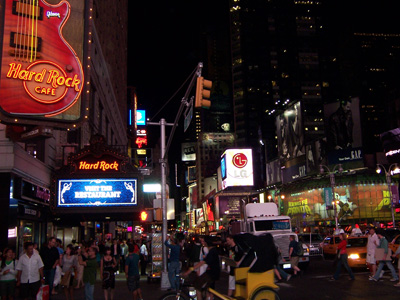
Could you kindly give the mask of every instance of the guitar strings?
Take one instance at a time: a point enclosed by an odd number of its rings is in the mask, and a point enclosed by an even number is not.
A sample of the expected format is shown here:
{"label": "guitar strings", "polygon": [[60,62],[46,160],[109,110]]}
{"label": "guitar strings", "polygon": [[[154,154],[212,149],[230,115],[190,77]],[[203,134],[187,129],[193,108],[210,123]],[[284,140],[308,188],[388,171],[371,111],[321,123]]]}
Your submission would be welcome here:
{"label": "guitar strings", "polygon": [[24,12],[25,18],[23,18],[24,22],[23,21],[24,25],[23,31],[24,35],[24,40],[22,49],[23,60],[26,61],[27,61],[28,54],[27,51],[26,46],[29,42],[27,33],[29,32],[29,27],[28,29],[29,24],[27,19],[26,17],[28,14],[28,7],[26,4],[24,7]]}
{"label": "guitar strings", "polygon": [[21,57],[20,49],[19,48],[22,42],[22,36],[20,33],[20,25],[22,29],[22,21],[20,22],[22,12],[21,11],[21,6],[20,2],[17,2],[16,4],[17,16],[17,26],[16,33],[14,37],[15,47],[15,57],[17,61],[20,61]]}
{"label": "guitar strings", "polygon": [[38,20],[40,12],[40,8],[38,2],[38,0],[36,0],[36,7],[35,24],[35,54],[34,58],[35,62],[37,58],[38,36],[37,38],[38,30],[37,32],[38,26]]}
{"label": "guitar strings", "polygon": [[34,0],[30,0],[34,2],[31,3],[32,9],[32,13],[31,30],[31,34],[30,51],[30,62],[34,61],[33,60],[33,53],[34,35],[34,31],[35,15],[35,11]]}

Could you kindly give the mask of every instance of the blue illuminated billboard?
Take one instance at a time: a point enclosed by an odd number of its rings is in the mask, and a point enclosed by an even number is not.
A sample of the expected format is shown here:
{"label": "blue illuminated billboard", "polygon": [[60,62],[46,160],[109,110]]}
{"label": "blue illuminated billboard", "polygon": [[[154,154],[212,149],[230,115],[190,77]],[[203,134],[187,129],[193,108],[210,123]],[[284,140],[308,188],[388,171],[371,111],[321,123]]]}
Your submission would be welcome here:
{"label": "blue illuminated billboard", "polygon": [[104,179],[62,179],[58,180],[58,192],[57,207],[93,207],[116,206],[137,206],[137,179],[112,179],[106,178]]}
{"label": "blue illuminated billboard", "polygon": [[144,110],[137,110],[136,113],[136,119],[137,125],[141,125],[145,126],[146,124],[146,111]]}

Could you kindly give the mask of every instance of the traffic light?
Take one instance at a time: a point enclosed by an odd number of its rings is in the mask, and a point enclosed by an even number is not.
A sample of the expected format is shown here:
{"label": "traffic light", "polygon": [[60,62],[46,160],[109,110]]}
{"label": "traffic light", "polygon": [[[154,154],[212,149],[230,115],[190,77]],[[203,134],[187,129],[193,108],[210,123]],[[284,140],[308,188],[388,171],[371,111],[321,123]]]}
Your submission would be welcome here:
{"label": "traffic light", "polygon": [[147,221],[148,221],[149,216],[148,212],[144,211],[141,211],[140,215],[140,219],[142,222]]}
{"label": "traffic light", "polygon": [[197,80],[196,92],[195,103],[195,107],[198,108],[205,108],[209,109],[211,105],[210,97],[211,93],[212,81],[207,80],[202,77],[198,77]]}

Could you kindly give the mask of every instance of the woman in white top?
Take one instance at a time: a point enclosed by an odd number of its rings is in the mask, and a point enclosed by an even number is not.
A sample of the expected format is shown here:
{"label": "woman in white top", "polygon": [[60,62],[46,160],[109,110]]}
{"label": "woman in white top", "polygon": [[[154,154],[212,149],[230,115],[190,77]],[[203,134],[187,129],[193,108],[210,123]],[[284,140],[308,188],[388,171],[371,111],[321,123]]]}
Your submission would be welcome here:
{"label": "woman in white top", "polygon": [[[77,267],[77,271],[76,278],[77,283],[75,287],[75,289],[79,289],[79,288],[84,286],[83,279],[84,266],[78,263]],[[83,245],[80,243],[76,251],[78,256],[82,254],[82,249]]]}
{"label": "woman in white top", "polygon": [[15,261],[15,252],[11,249],[5,249],[3,258],[1,262],[0,282],[1,292],[1,299],[14,300],[16,281],[16,276],[18,272],[16,269],[17,261]]}

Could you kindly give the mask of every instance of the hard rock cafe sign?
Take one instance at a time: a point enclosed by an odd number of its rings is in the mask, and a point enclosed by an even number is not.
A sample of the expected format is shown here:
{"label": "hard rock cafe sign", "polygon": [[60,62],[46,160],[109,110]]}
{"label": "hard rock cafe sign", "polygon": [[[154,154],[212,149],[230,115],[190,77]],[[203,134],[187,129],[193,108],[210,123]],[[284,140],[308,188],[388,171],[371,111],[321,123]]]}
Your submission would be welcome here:
{"label": "hard rock cafe sign", "polygon": [[76,53],[64,38],[61,31],[69,17],[71,9],[69,3],[64,0],[56,5],[49,4],[43,0],[6,0],[4,10],[5,14],[0,83],[0,109],[8,115],[17,115],[50,116],[59,114],[71,107],[79,99],[83,85],[83,72],[81,63]]}

